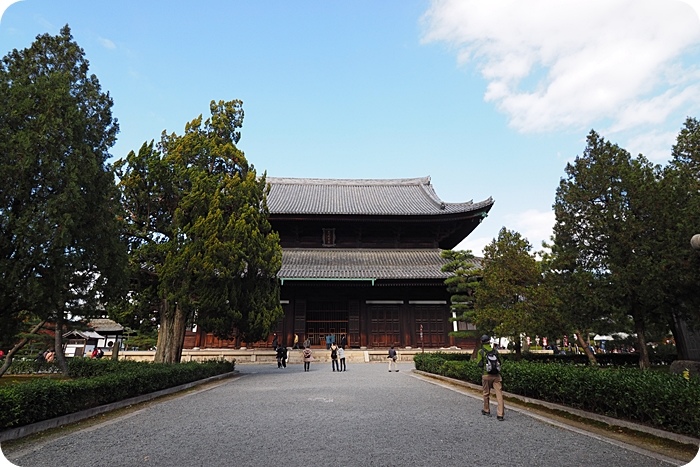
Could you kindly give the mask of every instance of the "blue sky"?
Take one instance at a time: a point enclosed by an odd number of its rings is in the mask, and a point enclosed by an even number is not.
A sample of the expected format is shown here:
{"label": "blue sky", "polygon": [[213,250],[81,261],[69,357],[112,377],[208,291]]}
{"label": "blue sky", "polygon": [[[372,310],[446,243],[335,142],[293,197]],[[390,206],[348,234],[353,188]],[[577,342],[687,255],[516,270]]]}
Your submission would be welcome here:
{"label": "blue sky", "polygon": [[395,178],[431,176],[437,194],[447,202],[479,201],[492,196],[496,202],[488,218],[458,247],[479,254],[503,227],[520,232],[537,249],[551,234],[555,192],[567,162],[584,152],[586,135],[592,129],[630,151],[662,164],[669,160],[671,147],[687,116],[700,117],[700,23],[693,0],[480,0],[284,1],[202,0],[195,2],[124,0],[118,2],[75,0],[0,0],[0,54],[28,47],[38,34],[56,34],[67,23],[103,87],[114,99],[113,113],[121,127],[118,141],[111,151],[116,160],[166,131],[182,133],[185,123],[202,114],[207,117],[210,100],[242,99],[245,115],[240,146],[257,169],[271,176],[329,178]]}

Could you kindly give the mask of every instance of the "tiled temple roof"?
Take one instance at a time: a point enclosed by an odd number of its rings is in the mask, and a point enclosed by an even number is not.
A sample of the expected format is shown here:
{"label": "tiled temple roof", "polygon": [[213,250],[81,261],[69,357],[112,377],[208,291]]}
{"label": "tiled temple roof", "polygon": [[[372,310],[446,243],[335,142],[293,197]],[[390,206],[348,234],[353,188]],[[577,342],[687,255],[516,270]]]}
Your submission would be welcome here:
{"label": "tiled temple roof", "polygon": [[107,333],[112,332],[121,332],[124,330],[123,326],[116,322],[110,319],[101,318],[97,318],[89,321],[88,326],[93,329],[97,332]]}
{"label": "tiled temple roof", "polygon": [[271,187],[267,205],[271,214],[369,215],[438,215],[464,213],[483,210],[488,211],[493,203],[492,197],[480,202],[449,203],[442,201],[435,192],[429,177],[402,179],[328,179],[267,177]]}
{"label": "tiled temple roof", "polygon": [[440,256],[441,249],[283,249],[282,267],[277,276],[284,279],[443,279],[450,277],[450,273],[442,272],[441,268],[447,261]]}

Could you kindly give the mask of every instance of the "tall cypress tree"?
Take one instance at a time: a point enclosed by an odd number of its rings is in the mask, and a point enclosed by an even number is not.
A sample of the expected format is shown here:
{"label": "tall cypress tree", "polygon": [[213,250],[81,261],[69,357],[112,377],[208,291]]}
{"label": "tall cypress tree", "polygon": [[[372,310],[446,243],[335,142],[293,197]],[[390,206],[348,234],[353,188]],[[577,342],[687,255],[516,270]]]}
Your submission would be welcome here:
{"label": "tall cypress tree", "polygon": [[670,163],[664,169],[661,194],[657,203],[665,208],[656,212],[660,237],[656,247],[661,257],[657,269],[659,273],[658,282],[662,288],[663,304],[663,312],[674,335],[679,359],[689,359],[690,343],[685,341],[686,336],[682,329],[686,325],[695,330],[697,336],[700,327],[700,296],[697,292],[700,281],[700,252],[694,251],[690,245],[690,238],[700,232],[700,121],[694,118],[687,118],[672,149],[672,157]]}
{"label": "tall cypress tree", "polygon": [[[68,312],[84,314],[121,289],[126,253],[120,234],[119,207],[113,172],[108,164],[109,150],[116,140],[118,125],[111,112],[112,100],[108,93],[103,92],[96,76],[88,74],[89,66],[84,53],[73,38],[67,24],[57,36],[40,35],[28,49],[13,51],[3,58],[0,67],[0,260],[0,313],[4,324],[16,322],[20,312],[28,312],[42,319],[55,319],[57,360],[66,369],[60,338],[64,316]],[[20,330],[16,326],[4,329]]]}
{"label": "tall cypress tree", "polygon": [[[595,309],[601,314],[589,318],[607,319],[631,315],[637,337],[637,349],[640,354],[640,366],[645,369],[650,365],[645,336],[647,326],[655,320],[663,298],[659,291],[657,276],[651,273],[659,266],[658,231],[655,218],[658,209],[660,169],[650,163],[642,156],[633,159],[628,152],[591,131],[584,154],[566,167],[567,178],[561,180],[554,205],[556,218],[553,249],[556,268],[564,274],[586,275],[588,281],[588,296],[597,298],[587,301],[599,304]],[[581,281],[571,281],[572,285],[581,285]]]}
{"label": "tall cypress tree", "polygon": [[278,237],[268,221],[267,186],[264,176],[259,177],[237,146],[243,117],[242,103],[238,101],[218,101],[210,104],[211,117],[204,122],[200,116],[186,125],[184,134],[163,134],[157,148],[145,143],[138,154],[131,152],[126,159],[118,162],[124,206],[129,213],[132,262],[139,283],[133,303],[139,304],[142,310],[156,308],[160,327],[155,361],[176,362],[180,360],[187,324],[194,323],[222,337],[231,337],[235,328],[246,341],[254,341],[266,336],[272,325],[282,316],[276,275],[281,266],[281,250]]}

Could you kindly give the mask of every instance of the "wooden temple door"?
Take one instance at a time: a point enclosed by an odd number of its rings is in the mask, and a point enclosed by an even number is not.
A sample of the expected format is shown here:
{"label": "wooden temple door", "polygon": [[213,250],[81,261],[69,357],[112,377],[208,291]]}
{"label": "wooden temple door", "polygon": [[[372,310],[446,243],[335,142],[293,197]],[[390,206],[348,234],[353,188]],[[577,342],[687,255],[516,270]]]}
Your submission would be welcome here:
{"label": "wooden temple door", "polygon": [[446,324],[452,324],[447,321],[445,306],[439,306],[421,305],[415,307],[415,341],[417,345],[421,345],[421,340],[419,334],[421,324],[423,327],[423,341],[422,343],[425,348],[437,348],[447,346],[447,339]]}
{"label": "wooden temple door", "polygon": [[334,336],[336,344],[340,344],[342,335],[347,335],[349,318],[348,307],[347,301],[339,300],[310,300],[307,302],[306,315],[306,333],[309,337],[312,345],[318,345],[325,348],[325,338],[328,334]]}
{"label": "wooden temple door", "polygon": [[369,305],[368,311],[370,322],[370,330],[369,343],[371,347],[387,347],[400,345],[399,305]]}

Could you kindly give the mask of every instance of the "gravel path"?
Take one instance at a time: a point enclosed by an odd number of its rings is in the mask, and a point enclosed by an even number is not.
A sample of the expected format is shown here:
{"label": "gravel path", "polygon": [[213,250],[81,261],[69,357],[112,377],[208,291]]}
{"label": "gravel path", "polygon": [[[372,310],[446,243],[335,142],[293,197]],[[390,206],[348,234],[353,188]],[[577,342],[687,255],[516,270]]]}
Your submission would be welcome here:
{"label": "gravel path", "polygon": [[43,466],[105,467],[138,466],[425,466],[462,466],[466,465],[515,466],[588,465],[645,467],[669,465],[662,461],[608,442],[548,424],[506,407],[506,421],[480,415],[481,401],[412,375],[413,364],[402,363],[400,372],[387,372],[387,365],[376,363],[348,365],[348,372],[332,372],[330,364],[311,363],[311,372],[304,372],[301,364],[279,369],[274,365],[238,365],[241,376],[205,390],[170,399],[73,434],[38,442],[4,454],[14,464],[22,467]]}

